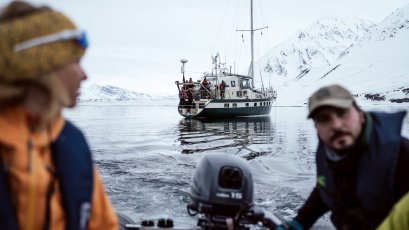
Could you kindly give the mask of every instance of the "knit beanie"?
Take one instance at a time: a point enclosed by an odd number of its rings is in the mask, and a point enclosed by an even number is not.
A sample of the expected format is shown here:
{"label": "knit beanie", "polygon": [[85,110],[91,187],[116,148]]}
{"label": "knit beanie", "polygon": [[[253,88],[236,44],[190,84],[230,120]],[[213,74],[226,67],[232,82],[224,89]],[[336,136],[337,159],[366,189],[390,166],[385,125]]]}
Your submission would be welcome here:
{"label": "knit beanie", "polygon": [[50,10],[37,12],[0,23],[0,82],[9,83],[23,80],[33,80],[78,59],[83,56],[85,49],[73,35],[73,32],[78,32],[74,24],[62,13]]}

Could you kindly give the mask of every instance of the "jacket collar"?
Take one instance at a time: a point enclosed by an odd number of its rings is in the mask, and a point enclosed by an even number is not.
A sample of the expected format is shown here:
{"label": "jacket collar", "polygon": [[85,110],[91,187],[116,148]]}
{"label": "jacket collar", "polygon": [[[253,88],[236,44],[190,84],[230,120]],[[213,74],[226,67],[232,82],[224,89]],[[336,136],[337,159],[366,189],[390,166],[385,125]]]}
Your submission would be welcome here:
{"label": "jacket collar", "polygon": [[27,142],[30,138],[34,145],[40,147],[49,145],[53,141],[57,138],[62,129],[64,124],[64,120],[62,116],[58,115],[48,127],[43,129],[33,130],[31,129],[27,118],[27,114],[21,106],[18,106],[4,110],[0,114],[0,125],[1,129],[0,136],[0,143],[6,145],[15,147]]}

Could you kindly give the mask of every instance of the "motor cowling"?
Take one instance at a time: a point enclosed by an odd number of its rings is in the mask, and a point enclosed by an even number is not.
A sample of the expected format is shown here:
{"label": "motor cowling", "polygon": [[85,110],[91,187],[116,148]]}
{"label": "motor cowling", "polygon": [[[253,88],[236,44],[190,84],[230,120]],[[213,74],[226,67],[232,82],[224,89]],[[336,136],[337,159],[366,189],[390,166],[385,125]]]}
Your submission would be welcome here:
{"label": "motor cowling", "polygon": [[224,215],[233,216],[241,212],[249,210],[253,204],[253,183],[251,171],[245,160],[237,156],[223,153],[212,153],[204,156],[198,164],[194,175],[190,194],[192,203],[187,207],[197,212],[212,215]]}

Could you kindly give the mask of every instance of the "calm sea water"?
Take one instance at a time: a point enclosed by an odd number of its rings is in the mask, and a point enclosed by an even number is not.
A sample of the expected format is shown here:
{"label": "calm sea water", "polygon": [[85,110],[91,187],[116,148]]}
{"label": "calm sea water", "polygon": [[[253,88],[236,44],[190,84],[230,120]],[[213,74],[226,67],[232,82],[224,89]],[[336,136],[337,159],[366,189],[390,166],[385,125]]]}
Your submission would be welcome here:
{"label": "calm sea water", "polygon": [[[172,218],[175,222],[194,225],[197,221],[186,213],[186,206],[190,200],[188,193],[196,165],[204,154],[215,152],[224,152],[242,157],[248,160],[252,170],[255,190],[255,203],[268,212],[272,212],[282,219],[293,217],[308,195],[314,185],[315,171],[314,155],[317,143],[316,133],[311,121],[306,119],[307,107],[273,107],[270,116],[204,121],[183,119],[178,113],[174,102],[149,101],[142,103],[92,103],[79,105],[76,109],[64,111],[65,116],[83,130],[91,147],[95,161],[100,172],[107,192],[115,209],[128,215],[138,222],[143,219]],[[408,110],[408,107],[372,107],[363,109],[382,111]],[[327,216],[316,224],[315,228],[331,228]],[[403,135],[409,137],[409,116],[404,121]]]}

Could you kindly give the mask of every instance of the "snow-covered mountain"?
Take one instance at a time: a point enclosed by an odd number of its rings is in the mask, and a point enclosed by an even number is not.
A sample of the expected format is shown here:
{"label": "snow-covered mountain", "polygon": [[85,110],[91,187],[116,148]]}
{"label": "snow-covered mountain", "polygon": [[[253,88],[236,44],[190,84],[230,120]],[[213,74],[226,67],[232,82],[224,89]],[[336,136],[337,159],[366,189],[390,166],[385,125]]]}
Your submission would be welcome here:
{"label": "snow-covered mountain", "polygon": [[89,86],[81,89],[81,93],[78,101],[87,101],[85,102],[94,101],[119,101],[142,100],[149,100],[160,99],[168,96],[164,95],[153,95],[142,93],[140,93],[129,90],[114,86],[107,85],[103,86],[93,84]]}
{"label": "snow-covered mountain", "polygon": [[381,41],[386,40],[389,38],[393,38],[394,37],[402,31],[404,30],[408,30],[409,28],[409,3],[408,5],[393,12],[387,17],[376,27],[375,26],[374,36],[373,36],[375,40]]}
{"label": "snow-covered mountain", "polygon": [[302,29],[297,32],[280,45],[274,48],[261,57],[257,62],[260,63],[264,71],[273,77],[282,77],[285,79],[297,77],[300,78],[309,71],[312,67],[321,66],[329,66],[350,47],[356,42],[367,39],[376,24],[360,20],[347,21],[335,18],[327,17],[315,22],[306,29]]}
{"label": "snow-covered mountain", "polygon": [[[262,73],[265,87],[267,78],[269,79],[268,83],[277,90],[278,96],[275,105],[304,105],[312,92],[324,85],[337,83],[345,86],[355,95],[359,104],[409,103],[409,4],[392,13],[378,24],[358,19],[346,21],[342,19],[327,17],[312,23],[309,27],[300,30],[281,44],[273,48],[257,60],[255,64],[255,73]],[[153,95],[135,92],[117,87],[92,85],[83,89],[80,96],[80,101],[146,100],[153,99],[173,99],[177,101],[177,95]]]}
{"label": "snow-covered mountain", "polygon": [[256,73],[262,71],[264,75],[269,77],[271,85],[278,90],[277,105],[303,105],[311,93],[321,86],[336,83],[343,85],[349,89],[356,97],[358,102],[371,104],[376,103],[409,102],[409,4],[404,7],[395,11],[378,24],[357,20],[348,22],[344,20],[333,18],[325,18],[316,22],[309,27],[296,33],[285,42],[269,51],[256,62]]}

